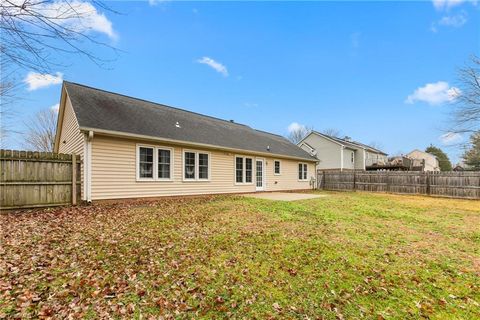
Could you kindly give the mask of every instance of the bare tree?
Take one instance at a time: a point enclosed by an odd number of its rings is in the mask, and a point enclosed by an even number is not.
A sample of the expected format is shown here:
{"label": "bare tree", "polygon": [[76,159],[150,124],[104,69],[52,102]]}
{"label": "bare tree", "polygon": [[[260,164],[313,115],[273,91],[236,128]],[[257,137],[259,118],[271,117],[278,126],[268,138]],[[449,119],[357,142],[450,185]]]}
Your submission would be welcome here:
{"label": "bare tree", "polygon": [[313,131],[313,127],[300,125],[302,126],[299,126],[290,131],[289,136],[288,134],[287,139],[291,141],[292,143],[296,144],[302,140],[305,137],[312,131]]}
{"label": "bare tree", "polygon": [[21,87],[21,84],[15,80],[14,72],[10,70],[3,59],[0,63],[1,72],[0,91],[0,135],[1,147],[3,148],[8,145],[8,141],[12,133],[19,133],[14,129],[13,120],[16,114],[14,107],[14,103],[19,100],[16,97],[17,90]]}
{"label": "bare tree", "polygon": [[383,148],[383,144],[377,141],[373,141],[369,143],[369,146],[378,150],[382,150]]}
{"label": "bare tree", "polygon": [[340,130],[333,128],[329,128],[322,130],[322,134],[323,133],[326,135],[332,136],[333,137],[340,138],[341,134],[342,134]]}
{"label": "bare tree", "polygon": [[[16,132],[11,125],[16,115],[21,113],[14,111],[19,100],[17,89],[23,85],[18,76],[18,71],[23,69],[42,74],[50,74],[53,68],[64,67],[68,65],[72,55],[84,56],[97,65],[102,66],[116,58],[117,49],[98,38],[98,34],[104,34],[111,38],[115,37],[111,23],[99,9],[106,11],[115,12],[99,1],[93,0],[0,0],[0,54],[1,58],[0,71],[0,122],[1,132],[0,136],[2,147],[6,146],[8,138]],[[113,59],[107,59],[99,57],[114,53]],[[91,51],[91,47],[95,47],[95,52]]]}
{"label": "bare tree", "polygon": [[24,138],[24,147],[31,150],[47,152],[53,152],[55,137],[57,117],[57,112],[51,109],[47,109],[38,112],[35,116],[29,119],[25,124],[27,131]]}
{"label": "bare tree", "polygon": [[41,73],[50,72],[53,66],[63,65],[60,61],[65,58],[65,54],[78,54],[86,57],[98,65],[102,65],[109,60],[100,58],[87,48],[91,45],[101,46],[117,51],[113,47],[91,35],[93,30],[114,36],[110,23],[103,14],[99,14],[96,7],[110,10],[101,3],[97,1],[64,0],[60,1],[44,0],[1,0],[0,5],[0,53],[4,62]]}
{"label": "bare tree", "polygon": [[472,133],[480,131],[480,58],[474,55],[473,55],[470,62],[465,66],[459,70],[458,79],[459,85],[459,89],[456,93],[456,100],[455,107],[452,114],[453,121],[453,125],[450,132],[461,133]]}

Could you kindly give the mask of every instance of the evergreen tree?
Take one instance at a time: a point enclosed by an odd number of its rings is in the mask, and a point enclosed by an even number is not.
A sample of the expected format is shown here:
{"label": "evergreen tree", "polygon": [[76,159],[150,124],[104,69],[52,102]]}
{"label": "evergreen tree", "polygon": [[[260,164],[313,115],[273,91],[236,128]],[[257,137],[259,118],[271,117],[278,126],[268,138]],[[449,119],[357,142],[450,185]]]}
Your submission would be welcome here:
{"label": "evergreen tree", "polygon": [[471,141],[471,148],[464,153],[463,158],[465,162],[465,164],[469,166],[469,169],[476,170],[480,170],[480,131],[471,135],[470,139]]}
{"label": "evergreen tree", "polygon": [[439,148],[432,145],[431,145],[424,151],[426,152],[435,155],[438,160],[440,169],[442,171],[451,171],[452,169],[452,165],[446,153],[445,153]]}

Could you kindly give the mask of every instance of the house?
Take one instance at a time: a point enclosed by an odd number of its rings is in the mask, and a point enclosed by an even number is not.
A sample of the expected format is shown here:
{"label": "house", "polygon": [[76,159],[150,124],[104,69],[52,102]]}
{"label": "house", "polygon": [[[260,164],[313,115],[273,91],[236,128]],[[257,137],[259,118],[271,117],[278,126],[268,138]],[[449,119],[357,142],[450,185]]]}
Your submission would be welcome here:
{"label": "house", "polygon": [[106,199],[206,194],[309,189],[315,173],[316,159],[299,147],[281,136],[257,130],[245,125],[94,88],[69,82],[63,82],[54,151],[62,153],[74,153],[80,155],[82,162],[82,199],[88,201]]}
{"label": "house", "polygon": [[440,171],[439,163],[437,158],[435,155],[416,149],[405,155],[414,161],[413,167],[421,167],[424,169],[421,171]]}
{"label": "house", "polygon": [[365,170],[372,166],[383,164],[387,163],[387,154],[377,149],[367,145],[354,141],[347,137],[343,139],[325,134],[316,131],[312,131],[304,138],[298,144],[301,148],[318,158],[319,162],[316,168],[319,170]]}
{"label": "house", "polygon": [[465,163],[466,162],[462,160],[458,162],[453,169],[453,171],[461,172],[466,171],[474,170],[471,166]]}

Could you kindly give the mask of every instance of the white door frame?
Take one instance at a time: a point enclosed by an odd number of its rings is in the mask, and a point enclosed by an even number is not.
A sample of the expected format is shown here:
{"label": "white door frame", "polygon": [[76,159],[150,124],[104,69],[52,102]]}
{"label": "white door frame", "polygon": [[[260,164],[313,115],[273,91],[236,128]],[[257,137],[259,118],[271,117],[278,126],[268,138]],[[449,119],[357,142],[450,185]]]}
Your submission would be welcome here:
{"label": "white door frame", "polygon": [[[255,190],[258,191],[263,191],[267,188],[265,188],[266,182],[266,174],[265,165],[266,163],[264,158],[256,158],[255,161]],[[257,161],[263,162],[262,163],[262,186],[260,187],[257,186]]]}

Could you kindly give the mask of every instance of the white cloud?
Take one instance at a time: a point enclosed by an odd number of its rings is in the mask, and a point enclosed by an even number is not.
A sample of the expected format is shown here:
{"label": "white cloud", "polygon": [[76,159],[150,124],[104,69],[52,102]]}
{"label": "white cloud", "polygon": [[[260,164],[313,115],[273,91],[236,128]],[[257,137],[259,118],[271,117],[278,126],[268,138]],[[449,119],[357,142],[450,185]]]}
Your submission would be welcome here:
{"label": "white cloud", "polygon": [[431,105],[438,105],[442,104],[446,102],[453,102],[461,91],[455,87],[450,87],[448,83],[443,81],[440,81],[435,83],[429,83],[422,87],[417,88],[412,94],[408,96],[404,103],[412,104],[418,101],[425,102]]}
{"label": "white cloud", "polygon": [[455,143],[460,142],[463,138],[461,134],[452,132],[448,132],[440,136],[439,139],[444,145],[447,145]]}
{"label": "white cloud", "polygon": [[67,1],[56,0],[52,2],[48,1],[36,1],[31,3],[23,0],[10,0],[15,4],[20,5],[17,7],[10,6],[8,14],[13,15],[21,15],[21,6],[25,3],[40,14],[51,18],[56,23],[64,27],[80,32],[87,32],[91,31],[105,34],[111,38],[116,39],[117,36],[113,29],[111,21],[102,13],[98,12],[96,8],[92,5],[90,1],[79,0]]}
{"label": "white cloud", "polygon": [[294,131],[306,130],[306,129],[305,125],[300,124],[296,122],[294,122],[290,124],[287,129],[289,133],[296,132]]}
{"label": "white cloud", "polygon": [[439,20],[437,22],[433,22],[431,26],[431,31],[433,32],[437,32],[438,30],[438,26],[451,27],[458,28],[463,26],[468,20],[468,16],[466,12],[467,11],[461,11],[460,13],[453,15],[448,15],[444,16]]}
{"label": "white cloud", "polygon": [[196,61],[199,63],[204,64],[205,64],[209,66],[215,70],[216,71],[220,73],[224,76],[227,77],[228,75],[228,71],[226,67],[222,64],[218,62],[211,58],[207,57],[204,57]]}
{"label": "white cloud", "polygon": [[433,6],[436,8],[434,9],[440,10],[449,9],[455,6],[457,6],[463,3],[465,1],[463,0],[432,0]]}
{"label": "white cloud", "polygon": [[149,5],[154,6],[159,4],[162,3],[169,1],[170,0],[148,0]]}
{"label": "white cloud", "polygon": [[257,105],[259,104],[250,102],[246,102],[245,101],[244,106],[248,108],[254,108],[259,106]]}
{"label": "white cloud", "polygon": [[438,22],[439,25],[455,27],[460,27],[464,25],[467,21],[467,16],[466,12],[462,12],[459,14],[449,16],[445,16],[441,18]]}
{"label": "white cloud", "polygon": [[48,87],[52,85],[56,85],[62,83],[63,79],[63,74],[59,72],[56,73],[56,75],[48,74],[42,74],[33,72],[29,72],[23,81],[28,85],[27,91],[31,91],[36,90],[42,88]]}
{"label": "white cloud", "polygon": [[50,107],[51,110],[57,113],[58,113],[59,109],[59,103],[56,104]]}
{"label": "white cloud", "polygon": [[359,48],[360,44],[361,33],[359,32],[355,32],[350,35],[351,43],[352,47],[355,49]]}

